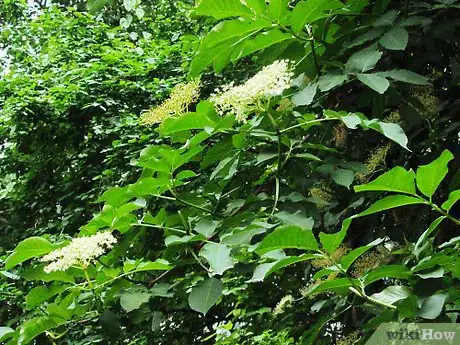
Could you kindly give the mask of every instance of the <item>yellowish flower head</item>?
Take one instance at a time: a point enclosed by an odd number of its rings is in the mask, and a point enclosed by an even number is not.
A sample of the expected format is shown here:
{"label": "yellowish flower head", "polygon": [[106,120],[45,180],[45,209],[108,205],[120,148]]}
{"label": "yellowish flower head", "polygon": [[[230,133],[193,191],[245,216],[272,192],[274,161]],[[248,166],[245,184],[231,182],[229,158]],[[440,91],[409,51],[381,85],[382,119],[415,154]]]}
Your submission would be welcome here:
{"label": "yellowish flower head", "polygon": [[215,94],[211,95],[210,100],[215,106],[220,116],[229,113],[234,114],[239,122],[245,122],[250,114],[258,109],[260,102],[264,99],[280,95],[291,86],[293,74],[289,66],[289,60],[279,60],[265,67],[245,83],[236,87],[233,82],[218,89],[216,89]]}
{"label": "yellowish flower head", "polygon": [[159,106],[146,112],[141,115],[140,121],[142,125],[149,125],[161,123],[168,117],[179,115],[187,111],[188,107],[193,103],[197,101],[200,94],[200,80],[194,80],[187,83],[177,85],[172,91],[170,97]]}
{"label": "yellowish flower head", "polygon": [[106,250],[111,249],[117,241],[111,232],[103,232],[87,237],[75,238],[66,246],[57,250],[53,251],[45,256],[40,260],[43,262],[50,262],[44,269],[45,273],[50,273],[54,271],[65,271],[73,266],[85,268],[89,266],[93,261],[106,252]]}

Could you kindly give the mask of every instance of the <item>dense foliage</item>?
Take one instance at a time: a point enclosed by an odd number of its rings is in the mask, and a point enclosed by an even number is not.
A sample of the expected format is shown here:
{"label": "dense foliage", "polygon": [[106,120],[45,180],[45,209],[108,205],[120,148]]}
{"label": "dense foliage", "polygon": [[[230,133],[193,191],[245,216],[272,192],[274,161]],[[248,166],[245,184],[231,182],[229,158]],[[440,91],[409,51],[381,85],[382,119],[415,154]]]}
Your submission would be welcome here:
{"label": "dense foliage", "polygon": [[[0,273],[0,340],[8,344],[82,344],[105,343],[148,344],[362,344],[382,322],[457,322],[459,305],[460,145],[458,114],[460,110],[459,5],[457,1],[309,0],[200,0],[193,8],[185,2],[158,1],[155,5],[126,0],[121,4],[111,1],[89,1],[85,3],[45,7],[35,14],[3,16],[2,44],[7,50],[3,65],[9,66],[0,81],[2,159],[0,206],[3,262]],[[23,14],[28,8],[14,8]]]}

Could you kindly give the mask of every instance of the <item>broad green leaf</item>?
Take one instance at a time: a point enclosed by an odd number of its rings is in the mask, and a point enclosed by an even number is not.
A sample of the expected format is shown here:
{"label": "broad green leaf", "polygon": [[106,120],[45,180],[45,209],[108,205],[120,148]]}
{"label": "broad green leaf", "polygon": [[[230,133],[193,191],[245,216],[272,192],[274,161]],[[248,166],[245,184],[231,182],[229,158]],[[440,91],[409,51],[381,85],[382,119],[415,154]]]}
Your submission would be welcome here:
{"label": "broad green leaf", "polygon": [[[378,17],[375,21],[373,25],[374,27],[387,26],[392,26],[394,23],[398,15],[398,13],[396,10],[392,10]],[[387,3],[390,1],[386,0]]]}
{"label": "broad green leaf", "polygon": [[456,236],[458,237],[455,237],[450,240],[439,245],[439,249],[442,249],[451,246],[458,245],[456,244],[460,243],[460,236]]}
{"label": "broad green leaf", "polygon": [[211,16],[218,20],[231,17],[248,16],[252,16],[253,13],[248,7],[244,6],[240,0],[221,0],[217,1],[213,0],[201,0],[195,8],[194,10],[194,14],[202,16]]}
{"label": "broad green leaf", "polygon": [[252,20],[244,19],[237,19],[224,21],[216,25],[211,31],[203,40],[197,53],[191,64],[190,73],[190,77],[197,77],[202,70],[223,56],[230,60],[231,52],[235,49],[236,45],[250,38],[261,30],[271,25],[270,21],[263,19]]}
{"label": "broad green leaf", "polygon": [[440,216],[430,224],[429,228],[420,236],[415,245],[414,252],[417,256],[421,252],[423,245],[424,247],[425,242],[430,235],[436,230],[441,223],[447,217],[443,216]]}
{"label": "broad green leaf", "polygon": [[144,261],[139,264],[136,268],[136,271],[140,272],[143,271],[165,270],[169,270],[173,268],[169,263],[169,262],[163,259],[158,259],[154,262],[150,261]]}
{"label": "broad green leaf", "polygon": [[318,245],[312,231],[308,229],[303,229],[300,227],[287,225],[279,227],[273,232],[265,237],[256,249],[256,254],[262,255],[273,250],[287,248],[294,248],[308,250],[318,250]]}
{"label": "broad green leaf", "polygon": [[230,59],[234,62],[256,52],[267,48],[279,43],[289,40],[293,39],[292,35],[288,33],[285,33],[276,28],[261,33],[250,39],[246,39],[242,45],[233,51]]}
{"label": "broad green leaf", "polygon": [[291,265],[293,265],[300,262],[311,260],[319,257],[318,256],[317,254],[304,254],[300,256],[293,256],[282,259],[274,263],[274,265],[270,266],[266,272],[265,273],[264,278],[268,277],[271,274]]}
{"label": "broad green leaf", "polygon": [[440,157],[435,160],[429,164],[424,166],[420,166],[417,170],[416,175],[416,180],[418,189],[427,197],[431,198],[448,172],[448,163],[455,158],[450,151],[444,150]]}
{"label": "broad green leaf", "polygon": [[276,261],[274,262],[261,264],[256,267],[253,274],[252,278],[246,282],[251,283],[260,282],[264,280],[266,276],[268,271],[278,262]]}
{"label": "broad green leaf", "polygon": [[45,286],[39,286],[34,288],[27,294],[25,298],[27,306],[27,310],[31,310],[37,306],[48,300],[52,297],[62,292],[67,288],[64,284],[60,286],[56,285],[49,288]]}
{"label": "broad green leaf", "polygon": [[358,116],[354,114],[350,114],[350,115],[340,117],[340,120],[344,123],[347,128],[352,129],[357,129],[359,125],[363,124],[362,123],[362,119]]}
{"label": "broad green leaf", "polygon": [[243,229],[235,229],[232,233],[226,234],[221,237],[221,242],[228,245],[233,246],[237,246],[250,245],[253,237],[257,235],[265,233],[268,230],[265,228],[253,225],[251,225]]}
{"label": "broad green leaf", "polygon": [[301,32],[304,28],[306,24],[311,24],[320,19],[328,16],[331,11],[337,9],[344,7],[344,4],[337,0],[310,0],[306,1],[302,1],[297,4],[292,12],[290,20],[291,28],[297,33]]}
{"label": "broad green leaf", "polygon": [[14,329],[13,329],[9,327],[0,327],[0,341],[3,341],[7,339],[11,336],[11,334],[15,332]]}
{"label": "broad green leaf", "polygon": [[353,217],[361,217],[380,212],[385,210],[403,206],[410,205],[419,204],[423,204],[426,202],[420,198],[402,195],[392,195],[379,200],[372,205],[368,209]]}
{"label": "broad green leaf", "polygon": [[201,234],[207,238],[210,238],[214,233],[219,224],[219,221],[213,220],[211,218],[207,217],[206,218],[202,218],[195,226],[194,231],[200,234]]}
{"label": "broad green leaf", "polygon": [[152,295],[145,287],[141,286],[136,286],[129,289],[123,293],[120,299],[120,304],[123,309],[128,313],[134,310],[139,309],[141,305],[148,302]]}
{"label": "broad green leaf", "polygon": [[408,142],[408,138],[403,130],[398,124],[394,123],[388,123],[382,122],[376,119],[371,120],[364,120],[362,123],[363,126],[377,131],[393,141],[397,143],[402,147],[409,151],[410,151],[407,146]]}
{"label": "broad green leaf", "polygon": [[50,252],[54,249],[54,245],[47,240],[40,237],[31,237],[19,243],[12,253],[9,255],[5,261],[5,269],[8,270],[23,262],[28,260],[32,258],[38,257],[46,254]]}
{"label": "broad green leaf", "polygon": [[28,344],[38,336],[43,333],[56,327],[61,323],[65,321],[60,322],[53,318],[49,317],[38,317],[25,321],[21,326],[19,332],[18,345],[24,345]]}
{"label": "broad green leaf", "polygon": [[404,286],[389,286],[379,293],[374,294],[370,297],[381,302],[392,305],[397,302],[408,297],[412,294],[411,290],[408,287]]}
{"label": "broad green leaf", "polygon": [[410,84],[427,86],[431,83],[423,76],[408,70],[398,69],[394,69],[396,70],[392,70],[383,72],[377,72],[380,76],[392,79],[396,81],[398,81]]}
{"label": "broad green leaf", "polygon": [[133,10],[136,5],[136,0],[123,0],[123,6],[125,7],[126,11],[130,12],[133,11]]}
{"label": "broad green leaf", "polygon": [[374,48],[369,48],[357,52],[352,55],[348,60],[346,64],[347,71],[351,73],[363,73],[373,69],[382,56],[384,54]]}
{"label": "broad green leaf", "polygon": [[214,305],[215,305],[221,296],[223,291],[223,285],[221,281],[215,278],[209,278],[204,281],[197,284],[192,290],[188,298],[189,305],[192,309],[205,315],[210,309]]}
{"label": "broad green leaf", "polygon": [[213,275],[221,275],[227,270],[234,267],[234,262],[231,255],[231,248],[224,244],[219,244],[211,242],[208,242],[202,249],[200,252],[200,256],[204,257],[210,265]]}
{"label": "broad green leaf", "polygon": [[380,28],[379,28],[372,30],[368,31],[354,39],[348,46],[347,48],[350,48],[358,46],[364,43],[374,39],[378,38],[383,34],[384,30]]}
{"label": "broad green leaf", "polygon": [[341,86],[344,82],[348,80],[348,76],[346,74],[330,73],[320,77],[318,81],[318,86],[321,91],[324,92],[328,91],[336,87]]}
{"label": "broad green leaf", "polygon": [[381,45],[387,49],[394,50],[405,50],[407,46],[409,36],[407,30],[399,27],[395,27],[382,36],[379,42]]}
{"label": "broad green leaf", "polygon": [[300,158],[305,160],[314,161],[319,161],[317,162],[323,161],[320,158],[312,154],[308,153],[300,153],[292,156],[293,157]]}
{"label": "broad green leaf", "polygon": [[340,293],[347,293],[349,287],[352,287],[354,284],[359,285],[359,281],[357,279],[349,278],[338,278],[333,280],[328,280],[324,282],[310,285],[305,291],[304,296],[311,296],[319,294],[328,291],[332,291]]}
{"label": "broad green leaf", "polygon": [[88,12],[95,13],[99,11],[105,6],[109,3],[109,0],[88,0],[87,2],[87,6]]}
{"label": "broad green leaf", "polygon": [[458,190],[451,192],[449,195],[448,200],[445,201],[441,206],[445,211],[449,212],[453,205],[459,201],[460,199],[460,190]]}
{"label": "broad green leaf", "polygon": [[405,193],[414,195],[416,194],[415,181],[415,174],[412,170],[408,171],[401,167],[396,167],[372,181],[366,184],[357,186],[354,187],[355,192],[380,191]]}
{"label": "broad green leaf", "polygon": [[314,221],[312,217],[307,217],[305,213],[301,211],[298,211],[294,213],[290,213],[285,211],[282,211],[273,215],[275,217],[283,222],[284,224],[289,225],[293,225],[306,229],[312,229],[314,225]]}
{"label": "broad green leaf", "polygon": [[429,279],[442,278],[444,275],[445,271],[443,267],[438,267],[428,272],[422,273],[418,273],[415,275],[423,279]]}
{"label": "broad green leaf", "polygon": [[365,246],[362,246],[355,249],[350,252],[341,258],[340,263],[343,269],[347,271],[353,263],[356,260],[362,255],[383,241],[383,239],[378,239],[374,241]]}
{"label": "broad green leaf", "polygon": [[405,266],[401,265],[383,265],[385,266],[380,266],[372,270],[363,276],[362,279],[364,286],[369,285],[376,281],[387,278],[408,279],[412,276],[412,272]]}
{"label": "broad green leaf", "polygon": [[154,311],[152,314],[152,320],[151,329],[154,333],[155,332],[161,329],[161,325],[165,319],[163,313],[160,311]]}
{"label": "broad green leaf", "polygon": [[315,83],[308,85],[292,97],[292,100],[295,105],[298,106],[310,105],[313,101],[314,98],[316,94],[318,85]]}
{"label": "broad green leaf", "polygon": [[432,19],[426,17],[416,16],[412,16],[403,20],[398,23],[398,26],[404,27],[417,26],[419,25],[424,26],[429,24],[432,23]]}
{"label": "broad green leaf", "polygon": [[213,109],[209,111],[204,110],[200,111],[198,107],[197,112],[188,113],[181,115],[177,117],[171,117],[166,119],[161,125],[159,130],[162,135],[168,135],[182,131],[194,129],[203,129],[207,127],[212,128],[216,127],[215,116]]}
{"label": "broad green leaf", "polygon": [[244,2],[247,7],[257,14],[261,14],[265,12],[266,8],[266,4],[265,0],[245,0]]}
{"label": "broad green leaf", "polygon": [[447,298],[447,294],[437,294],[429,297],[424,300],[422,304],[421,309],[418,316],[423,318],[432,320],[437,318],[441,313],[443,309],[445,302]]}
{"label": "broad green leaf", "polygon": [[386,79],[378,74],[357,74],[357,79],[380,94],[384,94],[388,88],[389,88],[390,84],[387,79]]}
{"label": "broad green leaf", "polygon": [[31,269],[21,272],[21,277],[28,281],[40,281],[47,282],[58,281],[63,282],[74,283],[75,279],[71,272],[67,271],[56,271],[48,273],[45,273],[44,270],[45,265],[41,265]]}
{"label": "broad green leaf", "polygon": [[330,254],[337,250],[342,243],[352,222],[352,219],[348,218],[342,222],[342,226],[340,231],[336,233],[331,234],[327,234],[322,232],[319,235],[322,246],[326,251]]}
{"label": "broad green leaf", "polygon": [[270,0],[268,4],[268,15],[272,18],[279,21],[284,19],[285,16],[289,14],[288,9],[289,0]]}
{"label": "broad green leaf", "polygon": [[124,204],[134,196],[129,192],[129,191],[128,187],[111,187],[100,196],[97,200],[97,202],[105,202],[110,205],[114,207],[116,207],[120,206]]}
{"label": "broad green leaf", "polygon": [[332,173],[332,178],[334,182],[349,189],[350,186],[353,182],[355,177],[355,173],[351,170],[343,169],[337,168],[339,169],[335,169]]}

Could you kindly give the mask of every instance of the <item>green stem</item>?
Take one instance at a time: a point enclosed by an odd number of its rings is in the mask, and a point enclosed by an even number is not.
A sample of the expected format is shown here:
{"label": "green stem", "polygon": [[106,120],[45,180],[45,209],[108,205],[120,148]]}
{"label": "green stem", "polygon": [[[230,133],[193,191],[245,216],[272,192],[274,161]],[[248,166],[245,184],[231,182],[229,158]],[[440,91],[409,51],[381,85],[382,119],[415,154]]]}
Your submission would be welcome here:
{"label": "green stem", "polygon": [[440,208],[435,204],[429,201],[428,201],[425,203],[433,208],[433,209],[441,214],[453,222],[457,225],[460,225],[460,220],[457,219],[448,214],[448,213]]}
{"label": "green stem", "polygon": [[183,234],[187,234],[187,232],[186,231],[174,228],[167,227],[144,223],[132,223],[134,224],[130,224],[130,226],[143,226],[157,229],[164,230],[175,231]]}
{"label": "green stem", "polygon": [[92,281],[89,275],[86,267],[82,267],[83,272],[91,290],[94,290],[93,287]]}
{"label": "green stem", "polygon": [[336,121],[340,119],[332,118],[323,118],[325,119],[321,119],[303,122],[292,126],[284,129],[279,132],[282,134],[283,134],[289,131],[300,127],[306,125],[310,124],[319,123],[327,121]]}
{"label": "green stem", "polygon": [[193,204],[189,202],[178,197],[172,189],[171,188],[169,189],[172,195],[174,196],[175,200],[185,205],[202,211],[215,216],[222,218],[222,216],[216,213],[215,213],[211,210],[205,208],[198,205]]}

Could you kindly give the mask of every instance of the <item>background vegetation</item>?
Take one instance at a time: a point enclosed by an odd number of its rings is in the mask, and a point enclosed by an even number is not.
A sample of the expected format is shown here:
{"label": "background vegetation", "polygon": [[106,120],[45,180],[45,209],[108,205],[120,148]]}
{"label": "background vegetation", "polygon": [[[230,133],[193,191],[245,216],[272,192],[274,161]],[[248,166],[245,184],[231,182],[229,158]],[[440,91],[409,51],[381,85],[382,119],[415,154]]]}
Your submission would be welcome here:
{"label": "background vegetation", "polygon": [[[459,83],[460,79],[460,6],[457,1],[323,0],[291,1],[286,0],[156,1],[79,1],[29,2],[4,0],[0,6],[1,77],[0,82],[0,134],[2,163],[0,177],[0,343],[11,344],[288,344],[362,344],[383,321],[457,322],[460,301],[458,260],[460,213]],[[219,107],[212,94],[228,83],[243,84],[266,66],[288,59],[294,83],[282,93],[269,97],[258,95],[239,117]],[[41,256],[68,244],[71,238],[112,231],[118,243],[91,265],[45,274]],[[199,94],[174,113],[161,112],[166,101],[187,99],[183,84],[195,90],[199,79]]]}

